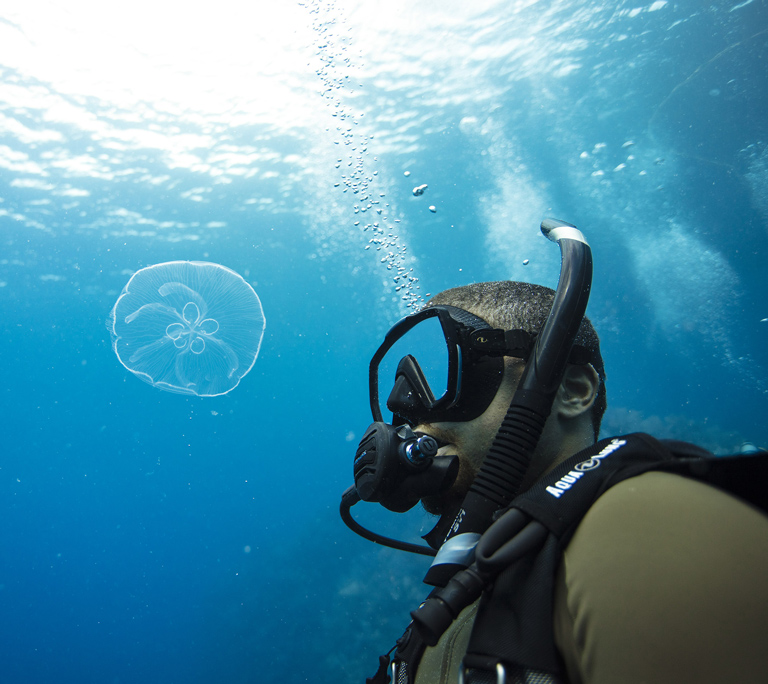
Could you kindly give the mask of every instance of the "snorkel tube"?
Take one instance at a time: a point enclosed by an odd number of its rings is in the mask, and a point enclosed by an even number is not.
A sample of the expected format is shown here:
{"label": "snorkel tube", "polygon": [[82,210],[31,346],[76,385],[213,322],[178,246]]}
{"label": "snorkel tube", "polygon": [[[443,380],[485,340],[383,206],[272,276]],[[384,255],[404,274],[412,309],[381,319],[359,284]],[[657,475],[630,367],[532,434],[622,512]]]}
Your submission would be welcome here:
{"label": "snorkel tube", "polygon": [[557,243],[561,251],[561,270],[554,301],[546,322],[537,338],[505,417],[481,466],[424,580],[429,585],[444,586],[457,571],[469,566],[473,559],[475,546],[482,535],[494,520],[494,514],[509,505],[520,488],[550,412],[556,394],[562,380],[571,350],[585,312],[590,293],[592,276],[592,257],[590,248],[581,232],[574,225],[555,219],[545,219],[541,225],[541,232],[551,241]]}

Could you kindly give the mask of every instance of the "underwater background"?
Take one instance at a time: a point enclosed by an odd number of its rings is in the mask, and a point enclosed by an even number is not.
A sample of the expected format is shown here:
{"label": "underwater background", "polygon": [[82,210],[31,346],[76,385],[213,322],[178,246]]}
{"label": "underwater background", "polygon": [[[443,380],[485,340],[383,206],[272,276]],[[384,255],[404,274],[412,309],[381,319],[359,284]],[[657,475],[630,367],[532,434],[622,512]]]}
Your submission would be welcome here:
{"label": "underwater background", "polygon": [[[349,532],[337,516],[341,492],[351,484],[353,452],[368,423],[367,363],[389,326],[442,289],[475,281],[513,278],[556,287],[561,254],[538,230],[548,215],[577,224],[593,247],[595,272],[588,314],[601,334],[609,400],[602,436],[638,430],[697,442],[721,454],[737,452],[745,442],[768,446],[768,269],[768,8],[765,2],[545,0],[265,2],[58,2],[7,0],[0,10],[0,412],[0,681],[11,683],[362,682],[399,635],[427,589],[420,581],[430,561],[372,545]],[[114,354],[106,319],[130,276],[143,267],[175,260],[216,262],[242,275],[260,297],[267,326],[256,364],[229,394],[208,398],[163,392],[129,374]],[[417,539],[432,523],[418,510],[401,518],[363,505],[354,515],[385,532]]]}

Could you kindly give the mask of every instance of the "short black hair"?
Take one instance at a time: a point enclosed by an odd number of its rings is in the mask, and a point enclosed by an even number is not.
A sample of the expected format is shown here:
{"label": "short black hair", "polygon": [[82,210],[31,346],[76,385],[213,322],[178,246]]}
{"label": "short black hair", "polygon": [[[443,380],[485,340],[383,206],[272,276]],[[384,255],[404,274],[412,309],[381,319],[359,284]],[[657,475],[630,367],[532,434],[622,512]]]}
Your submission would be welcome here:
{"label": "short black hair", "polygon": [[[544,286],[514,281],[496,281],[470,284],[442,291],[429,300],[425,306],[442,305],[451,305],[471,312],[480,317],[494,327],[506,330],[521,329],[533,334],[538,334],[544,326],[554,301],[555,291]],[[596,440],[599,434],[601,422],[607,406],[604,365],[600,351],[599,338],[589,319],[584,316],[574,343],[585,347],[593,360],[592,364],[601,379],[592,409],[592,423]]]}

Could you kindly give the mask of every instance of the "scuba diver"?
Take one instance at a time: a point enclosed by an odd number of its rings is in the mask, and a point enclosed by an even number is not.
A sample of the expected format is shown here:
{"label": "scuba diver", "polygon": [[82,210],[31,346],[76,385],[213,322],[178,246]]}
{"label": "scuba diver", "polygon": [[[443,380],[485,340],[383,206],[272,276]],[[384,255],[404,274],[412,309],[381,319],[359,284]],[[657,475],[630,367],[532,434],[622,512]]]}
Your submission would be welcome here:
{"label": "scuba diver", "polygon": [[[563,221],[545,220],[541,231],[561,248],[562,264],[557,290],[516,282],[479,283],[445,290],[391,329],[371,361],[369,380],[373,422],[360,441],[354,460],[355,484],[342,495],[341,516],[350,528],[375,543],[435,557],[423,581],[433,588],[393,648],[379,659],[379,669],[367,684],[505,684],[765,681],[768,673],[768,458],[757,450],[719,459],[697,446],[639,433],[597,440],[606,403],[605,374],[597,333],[584,315],[592,280],[591,251],[580,231]],[[352,516],[350,508],[362,499],[401,513],[420,503],[440,518],[423,545],[390,539],[362,527]]]}

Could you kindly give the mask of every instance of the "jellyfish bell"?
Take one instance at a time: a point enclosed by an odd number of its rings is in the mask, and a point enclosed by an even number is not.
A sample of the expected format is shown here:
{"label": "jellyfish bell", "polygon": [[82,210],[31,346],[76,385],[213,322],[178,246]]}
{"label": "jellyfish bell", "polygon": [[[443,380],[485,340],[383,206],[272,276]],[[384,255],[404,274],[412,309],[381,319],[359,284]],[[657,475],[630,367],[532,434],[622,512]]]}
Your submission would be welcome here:
{"label": "jellyfish bell", "polygon": [[230,392],[251,369],[258,355],[265,330],[265,319],[260,300],[251,286],[237,273],[221,265],[207,262],[174,261],[153,265],[137,271],[127,283],[111,312],[108,322],[115,354],[122,365],[142,380],[164,391],[202,396],[218,396]]}

